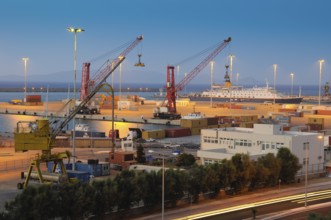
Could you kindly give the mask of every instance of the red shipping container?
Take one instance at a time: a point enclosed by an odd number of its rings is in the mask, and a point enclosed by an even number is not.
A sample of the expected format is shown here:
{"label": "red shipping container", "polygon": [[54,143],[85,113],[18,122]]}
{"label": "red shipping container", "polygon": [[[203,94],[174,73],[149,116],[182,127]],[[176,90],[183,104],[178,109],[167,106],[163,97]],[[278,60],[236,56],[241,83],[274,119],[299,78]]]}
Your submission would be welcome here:
{"label": "red shipping container", "polygon": [[308,124],[310,128],[311,131],[320,131],[320,130],[324,129],[324,128],[323,124]]}
{"label": "red shipping container", "polygon": [[178,137],[191,136],[191,132],[190,128],[169,128],[171,129],[166,129],[165,132],[165,136],[168,137]]}
{"label": "red shipping container", "polygon": [[26,102],[41,102],[41,95],[27,95],[26,98]]}
{"label": "red shipping container", "polygon": [[331,115],[331,110],[317,110],[317,114],[320,115]]}

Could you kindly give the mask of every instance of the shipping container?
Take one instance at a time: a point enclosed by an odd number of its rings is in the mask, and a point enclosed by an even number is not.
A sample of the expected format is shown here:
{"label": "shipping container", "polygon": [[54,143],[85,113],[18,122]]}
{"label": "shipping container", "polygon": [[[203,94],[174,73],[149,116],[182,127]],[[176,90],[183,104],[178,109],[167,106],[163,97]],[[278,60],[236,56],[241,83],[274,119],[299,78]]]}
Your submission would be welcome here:
{"label": "shipping container", "polygon": [[321,115],[331,115],[331,110],[316,110],[316,114]]}
{"label": "shipping container", "polygon": [[147,131],[143,131],[142,134],[142,138],[145,139],[149,139],[151,138],[156,139],[160,139],[165,138],[165,130],[145,130]]}
{"label": "shipping container", "polygon": [[219,123],[218,128],[222,128],[231,127],[231,124],[230,123],[226,123],[224,124],[220,124]]}
{"label": "shipping container", "polygon": [[277,112],[296,112],[297,109],[296,109],[282,108],[277,110],[279,111]]}
{"label": "shipping container", "polygon": [[27,95],[26,98],[26,102],[41,102],[41,95]]}
{"label": "shipping container", "polygon": [[241,122],[239,125],[239,127],[246,128],[253,128],[254,126],[254,122]]}
{"label": "shipping container", "polygon": [[210,117],[206,118],[207,120],[207,124],[208,126],[212,125],[216,125],[220,124],[220,117]]}
{"label": "shipping container", "polygon": [[78,171],[82,171],[87,172],[91,175],[95,176],[96,177],[101,176],[101,164],[97,164],[95,163],[91,164],[81,163],[76,163],[76,170]]}
{"label": "shipping container", "polygon": [[200,118],[198,119],[181,119],[180,121],[181,127],[192,128],[207,128],[208,124],[207,123],[207,118]]}
{"label": "shipping container", "polygon": [[82,171],[76,171],[68,170],[67,173],[69,178],[77,178],[79,181],[84,182],[88,182],[90,180],[90,176],[91,176],[88,172]]}
{"label": "shipping container", "polygon": [[324,125],[322,124],[307,124],[309,127],[311,131],[319,131],[324,129]]}
{"label": "shipping container", "polygon": [[309,119],[308,117],[308,124],[324,124],[324,118],[314,118],[310,117]]}
{"label": "shipping container", "polygon": [[191,134],[194,135],[200,135],[201,133],[201,128],[199,128],[193,127],[195,128],[191,128]]}
{"label": "shipping container", "polygon": [[168,129],[165,129],[165,137],[180,137],[189,136],[191,135],[191,131],[190,128],[172,128]]}

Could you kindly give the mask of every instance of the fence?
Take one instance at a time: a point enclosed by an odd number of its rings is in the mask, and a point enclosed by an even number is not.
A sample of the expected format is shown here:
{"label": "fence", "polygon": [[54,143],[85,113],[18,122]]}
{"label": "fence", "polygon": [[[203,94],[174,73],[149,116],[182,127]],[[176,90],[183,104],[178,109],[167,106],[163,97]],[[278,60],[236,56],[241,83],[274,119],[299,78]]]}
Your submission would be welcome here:
{"label": "fence", "polygon": [[15,170],[23,168],[25,168],[29,167],[31,159],[22,159],[20,160],[16,160],[4,161],[0,162],[0,172],[5,171]]}
{"label": "fence", "polygon": [[[307,174],[308,176],[312,176],[321,174],[325,174],[326,172],[325,165],[324,163],[320,163],[318,164],[308,164],[308,170]],[[306,172],[305,165],[303,164],[301,169],[298,171],[296,176],[299,177],[305,176],[306,174]]]}

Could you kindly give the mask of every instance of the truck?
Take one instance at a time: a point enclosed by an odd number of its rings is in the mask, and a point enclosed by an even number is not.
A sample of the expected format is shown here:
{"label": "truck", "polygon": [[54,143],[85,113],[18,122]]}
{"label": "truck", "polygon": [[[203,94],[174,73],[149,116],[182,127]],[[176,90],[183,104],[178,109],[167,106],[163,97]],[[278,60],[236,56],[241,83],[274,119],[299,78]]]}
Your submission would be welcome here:
{"label": "truck", "polygon": [[[99,114],[100,112],[98,106],[93,103],[95,102],[90,102],[80,108],[80,110],[76,113],[79,114]],[[76,100],[75,107],[79,106],[80,105],[82,101]]]}
{"label": "truck", "polygon": [[100,113],[98,108],[94,106],[93,107],[91,106],[83,106],[85,107],[81,107],[83,108],[79,110],[78,114],[98,114]]}
{"label": "truck", "polygon": [[177,113],[175,113],[169,112],[167,107],[158,107],[153,109],[153,116],[154,118],[163,119],[173,120],[180,119],[181,117],[181,115]]}

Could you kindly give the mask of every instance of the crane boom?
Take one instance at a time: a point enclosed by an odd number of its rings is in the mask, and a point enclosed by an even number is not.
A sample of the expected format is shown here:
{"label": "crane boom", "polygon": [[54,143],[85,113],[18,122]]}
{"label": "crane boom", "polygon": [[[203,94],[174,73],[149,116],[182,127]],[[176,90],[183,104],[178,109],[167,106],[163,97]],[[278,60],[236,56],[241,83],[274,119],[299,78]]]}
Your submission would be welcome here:
{"label": "crane boom", "polygon": [[110,74],[114,72],[117,67],[124,61],[125,57],[120,57],[122,58],[118,58],[118,61],[115,66],[112,67],[109,71],[104,80],[100,81],[100,83],[96,86],[93,89],[83,101],[76,107],[70,113],[52,133],[52,140],[55,139],[55,138],[62,130],[74,117],[92,98],[100,89],[102,86],[104,81]]}
{"label": "crane boom", "polygon": [[183,90],[188,83],[201,72],[201,70],[207,66],[209,62],[213,60],[231,41],[231,37],[228,37],[230,38],[224,40],[219,46],[215,48],[215,50],[211,53],[198,65],[189,73],[176,85],[175,86],[174,75],[174,66],[168,66],[167,69],[167,83],[166,87],[167,91],[168,109],[169,113],[176,113],[176,100],[177,92]]}
{"label": "crane boom", "polygon": [[84,100],[82,100],[80,104],[76,107],[70,113],[61,123],[57,128],[55,128],[52,134],[51,140],[54,140],[55,138],[69,122],[69,121],[73,119],[76,114],[86,105],[99,90],[102,86],[103,83],[116,69],[124,60],[128,53],[137,45],[143,40],[143,36],[141,35],[136,38],[117,58],[111,61],[108,60],[105,64],[106,64],[104,68],[100,68],[95,74],[92,80],[89,81],[90,88],[90,92],[89,93]]}
{"label": "crane boom", "polygon": [[189,73],[188,73],[185,78],[176,85],[176,91],[180,91],[184,89],[185,87],[192,79],[196,77],[198,73],[208,65],[210,61],[211,61],[228,45],[231,41],[231,37],[229,37],[229,38],[225,40],[210,54],[197,66]]}
{"label": "crane boom", "polygon": [[89,84],[89,86],[96,87],[100,84],[104,82],[106,79],[111,73],[110,71],[112,67],[117,66],[124,60],[121,60],[122,57],[126,57],[129,52],[143,40],[143,35],[142,35],[140,36],[139,36],[122,52],[117,58],[110,62],[108,61],[105,68],[101,69],[97,72],[95,73],[93,78],[92,79]]}

